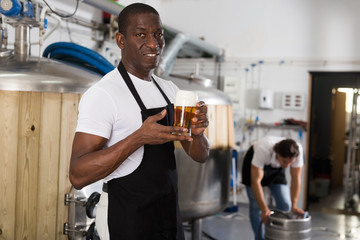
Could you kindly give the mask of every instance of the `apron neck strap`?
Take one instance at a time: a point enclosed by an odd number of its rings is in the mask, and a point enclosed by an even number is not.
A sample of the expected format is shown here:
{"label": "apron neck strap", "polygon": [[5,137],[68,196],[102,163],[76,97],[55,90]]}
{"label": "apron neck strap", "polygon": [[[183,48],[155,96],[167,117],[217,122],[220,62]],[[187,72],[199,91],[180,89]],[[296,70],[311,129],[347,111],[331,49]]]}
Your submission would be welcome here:
{"label": "apron neck strap", "polygon": [[[141,110],[145,111],[146,109],[146,108],[141,99],[132,81],[131,80],[129,75],[124,66],[121,60],[118,66],[118,69],[124,80],[126,84],[130,90],[141,109]],[[166,101],[168,105],[171,105],[171,103],[167,96],[166,95],[160,87],[153,77],[152,78],[152,79],[162,95]]]}
{"label": "apron neck strap", "polygon": [[159,90],[166,101],[168,105],[171,105],[171,103],[167,96],[166,95],[160,87],[153,77],[152,78],[152,79]]}
{"label": "apron neck strap", "polygon": [[118,69],[124,80],[126,84],[130,90],[138,104],[143,111],[147,109],[146,108],[142,101],[131,80],[129,75],[121,61],[118,66]]}

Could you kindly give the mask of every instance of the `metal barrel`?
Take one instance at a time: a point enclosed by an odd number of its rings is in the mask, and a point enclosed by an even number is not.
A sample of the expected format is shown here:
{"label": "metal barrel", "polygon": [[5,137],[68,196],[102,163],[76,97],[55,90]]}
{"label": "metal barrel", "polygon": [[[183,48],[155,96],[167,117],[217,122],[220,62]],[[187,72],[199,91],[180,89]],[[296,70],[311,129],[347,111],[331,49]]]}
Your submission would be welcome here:
{"label": "metal barrel", "polygon": [[297,215],[290,212],[285,212],[275,211],[269,218],[268,223],[265,227],[265,239],[268,240],[291,239],[292,240],[306,240],[311,239],[311,216],[307,216],[306,218],[298,218]]}

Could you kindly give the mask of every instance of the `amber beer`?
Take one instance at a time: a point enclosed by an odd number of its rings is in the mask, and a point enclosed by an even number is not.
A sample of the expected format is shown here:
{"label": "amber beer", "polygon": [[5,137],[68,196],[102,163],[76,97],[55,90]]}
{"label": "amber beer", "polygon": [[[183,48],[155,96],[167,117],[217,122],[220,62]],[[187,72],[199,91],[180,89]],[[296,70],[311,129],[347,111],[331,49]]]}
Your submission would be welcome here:
{"label": "amber beer", "polygon": [[[187,135],[191,135],[191,125],[192,119],[195,115],[197,97],[196,93],[191,91],[179,90],[176,95],[174,106],[174,126],[183,127],[187,128],[188,130],[189,131],[185,134]],[[178,133],[173,133],[176,134],[180,134]]]}

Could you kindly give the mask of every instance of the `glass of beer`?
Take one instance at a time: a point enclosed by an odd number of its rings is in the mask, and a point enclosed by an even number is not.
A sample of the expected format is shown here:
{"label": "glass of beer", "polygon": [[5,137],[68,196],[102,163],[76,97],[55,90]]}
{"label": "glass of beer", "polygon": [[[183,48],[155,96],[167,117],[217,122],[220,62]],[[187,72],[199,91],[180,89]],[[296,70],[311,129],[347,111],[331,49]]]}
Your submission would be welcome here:
{"label": "glass of beer", "polygon": [[[197,100],[197,96],[195,92],[191,91],[179,90],[176,95],[175,99],[174,108],[174,126],[187,128],[188,132],[182,134],[189,136],[191,135],[191,125],[192,119],[195,115],[196,106]],[[177,132],[173,132],[173,134],[177,134],[181,134]]]}

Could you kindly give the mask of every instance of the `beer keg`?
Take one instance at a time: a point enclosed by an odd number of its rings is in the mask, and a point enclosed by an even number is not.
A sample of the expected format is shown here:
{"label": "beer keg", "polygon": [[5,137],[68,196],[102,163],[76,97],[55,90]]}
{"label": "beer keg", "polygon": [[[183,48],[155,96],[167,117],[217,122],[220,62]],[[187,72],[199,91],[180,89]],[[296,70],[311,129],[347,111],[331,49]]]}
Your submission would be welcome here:
{"label": "beer keg", "polygon": [[270,240],[286,239],[301,240],[311,240],[311,216],[302,217],[295,214],[291,212],[284,212],[276,210],[269,216],[268,223],[265,227],[265,239]]}

